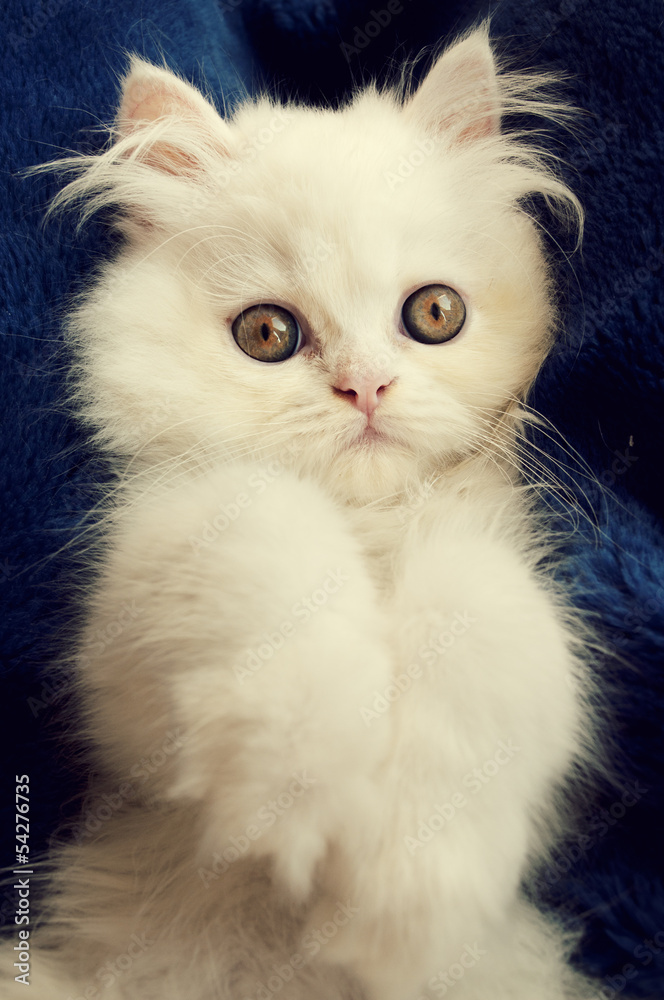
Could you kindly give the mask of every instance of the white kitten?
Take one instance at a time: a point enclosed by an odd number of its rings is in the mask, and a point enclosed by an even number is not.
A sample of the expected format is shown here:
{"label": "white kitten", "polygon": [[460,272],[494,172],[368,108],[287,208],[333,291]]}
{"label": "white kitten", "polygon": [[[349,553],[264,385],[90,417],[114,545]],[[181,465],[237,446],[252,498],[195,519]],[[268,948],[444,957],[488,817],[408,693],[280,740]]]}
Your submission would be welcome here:
{"label": "white kitten", "polygon": [[552,342],[556,323],[553,292],[538,231],[521,203],[535,192],[580,219],[578,203],[524,137],[500,132],[502,114],[529,110],[555,119],[565,110],[541,97],[545,77],[497,73],[485,29],[476,30],[441,56],[417,91],[405,99],[369,88],[337,112],[257,101],[224,121],[201,95],[167,71],[133,60],[108,151],[65,165],[77,174],[58,202],[83,201],[85,215],[112,204],[126,241],[70,320],[79,366],[78,407],[118,471],[112,525],[76,659],[86,728],[94,744],[99,775],[71,844],[59,853],[48,922],[35,936],[31,971],[34,999],[222,1000],[413,1000],[453,993],[455,1000],[579,1000],[593,990],[567,966],[568,935],[528,903],[519,886],[565,823],[561,786],[572,765],[590,754],[592,723],[584,706],[581,627],[539,567],[548,545],[517,472],[524,397]]}

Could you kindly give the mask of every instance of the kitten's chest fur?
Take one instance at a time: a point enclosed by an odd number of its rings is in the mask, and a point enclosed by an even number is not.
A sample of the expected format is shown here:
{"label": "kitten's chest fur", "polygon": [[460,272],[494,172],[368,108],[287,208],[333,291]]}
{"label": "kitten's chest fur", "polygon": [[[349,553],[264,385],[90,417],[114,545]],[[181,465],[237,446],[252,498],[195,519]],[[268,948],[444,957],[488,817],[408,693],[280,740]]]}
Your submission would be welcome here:
{"label": "kitten's chest fur", "polygon": [[432,532],[449,530],[451,534],[474,536],[485,534],[494,538],[503,536],[513,546],[521,548],[532,533],[530,518],[513,476],[504,469],[479,461],[470,461],[419,482],[389,503],[346,508],[347,518],[352,531],[362,547],[369,570],[382,597],[389,598],[409,558],[427,546]]}

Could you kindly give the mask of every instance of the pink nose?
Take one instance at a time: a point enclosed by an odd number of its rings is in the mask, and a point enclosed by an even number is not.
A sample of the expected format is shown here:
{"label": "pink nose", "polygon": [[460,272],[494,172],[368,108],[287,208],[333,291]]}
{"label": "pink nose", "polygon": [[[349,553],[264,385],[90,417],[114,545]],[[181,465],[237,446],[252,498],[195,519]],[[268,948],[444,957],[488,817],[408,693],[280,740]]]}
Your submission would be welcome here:
{"label": "pink nose", "polygon": [[336,393],[344,396],[363,413],[370,417],[379,405],[382,394],[392,381],[389,376],[379,375],[365,378],[349,376],[341,378],[337,385],[333,387]]}

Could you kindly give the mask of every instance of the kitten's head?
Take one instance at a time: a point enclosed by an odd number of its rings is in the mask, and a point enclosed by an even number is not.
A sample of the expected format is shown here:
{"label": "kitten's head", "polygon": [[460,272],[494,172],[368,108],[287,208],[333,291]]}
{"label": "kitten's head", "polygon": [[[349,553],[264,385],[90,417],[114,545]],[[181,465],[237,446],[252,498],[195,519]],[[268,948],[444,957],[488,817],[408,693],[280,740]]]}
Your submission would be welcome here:
{"label": "kitten's head", "polygon": [[406,97],[369,88],[339,111],[322,110],[262,101],[244,103],[227,122],[202,95],[167,71],[133,59],[108,151],[68,164],[80,174],[61,194],[62,204],[83,197],[87,212],[115,204],[126,244],[71,323],[81,356],[83,411],[108,447],[143,464],[195,455],[287,460],[352,502],[390,495],[491,445],[495,429],[523,398],[550,347],[556,312],[539,236],[522,202],[537,191],[575,214],[579,205],[523,138],[500,131],[504,112],[530,110],[554,118],[560,108],[541,102],[541,77],[497,73],[486,31],[480,28],[443,53],[417,90]]}

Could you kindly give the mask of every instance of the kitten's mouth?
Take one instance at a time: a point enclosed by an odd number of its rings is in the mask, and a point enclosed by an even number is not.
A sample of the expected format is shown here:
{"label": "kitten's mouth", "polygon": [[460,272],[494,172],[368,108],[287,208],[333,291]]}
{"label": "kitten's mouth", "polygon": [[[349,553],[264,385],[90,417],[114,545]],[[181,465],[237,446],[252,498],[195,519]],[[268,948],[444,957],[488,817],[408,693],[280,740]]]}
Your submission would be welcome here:
{"label": "kitten's mouth", "polygon": [[373,425],[367,425],[354,437],[352,443],[359,445],[372,445],[376,443],[381,443],[386,444],[390,443],[390,438],[384,433],[378,430]]}

